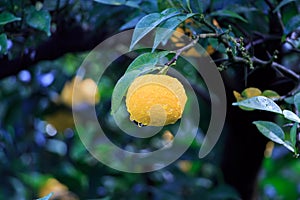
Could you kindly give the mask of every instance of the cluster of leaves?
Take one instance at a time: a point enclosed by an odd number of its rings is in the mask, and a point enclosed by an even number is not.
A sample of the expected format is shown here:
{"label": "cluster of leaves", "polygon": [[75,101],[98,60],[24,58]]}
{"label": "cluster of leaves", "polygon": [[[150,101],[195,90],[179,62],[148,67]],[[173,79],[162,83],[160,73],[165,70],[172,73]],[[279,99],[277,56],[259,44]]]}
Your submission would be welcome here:
{"label": "cluster of leaves", "polygon": [[[130,48],[131,50],[145,36],[154,30],[154,44],[153,42],[152,52],[158,47],[160,43],[165,44],[171,37],[177,27],[190,17],[200,25],[201,29],[196,26],[190,27],[192,30],[192,39],[195,39],[197,36],[201,38],[218,38],[218,43],[211,42],[215,48],[227,54],[227,61],[221,64],[221,69],[224,70],[224,64],[229,66],[240,62],[249,66],[252,71],[254,68],[254,64],[258,64],[265,65],[265,62],[254,57],[252,58],[247,50],[242,38],[236,39],[233,33],[231,33],[231,26],[228,30],[220,28],[218,24],[211,25],[198,10],[198,13],[193,13],[192,6],[188,0],[183,4],[179,4],[180,9],[167,9],[159,13],[152,13],[141,18],[135,27]],[[280,127],[274,123],[261,121],[253,122],[261,132],[272,140],[287,147],[291,151],[298,155],[298,151],[296,146],[299,118],[296,114],[289,110],[281,110],[272,99],[265,97],[258,93],[257,97],[251,98],[232,104],[241,106],[244,108],[265,110],[281,114],[286,118],[294,122],[290,132],[290,141],[285,141],[284,133]],[[144,73],[149,73],[149,66],[154,70],[158,68],[156,66],[158,59],[166,55],[164,51],[163,54],[144,54],[136,59],[132,64],[137,71],[127,70],[116,86],[112,100],[112,108],[113,114],[120,104],[122,98],[131,82],[130,80]],[[282,40],[284,42],[288,34],[296,30],[299,24],[299,15],[294,16],[283,16],[284,24],[282,24],[283,31]],[[212,17],[228,17],[238,20],[246,25],[249,21],[237,13],[224,9],[212,12],[205,16],[208,19]],[[277,13],[280,15],[284,7],[289,5],[292,1],[283,1],[274,8],[273,13]],[[265,96],[274,95],[279,96],[275,91],[265,91]],[[248,12],[258,11],[253,8],[242,8]],[[272,64],[274,58],[276,60],[276,55],[267,63]],[[115,94],[124,91],[120,98]],[[226,49],[217,48],[221,43]],[[299,81],[299,76],[296,75],[297,81]],[[201,5],[201,10],[203,13],[203,5]],[[176,60],[178,55],[172,58]],[[293,75],[288,69],[287,72]],[[281,70],[286,71],[281,66]],[[296,5],[292,5],[293,9],[296,6]]]}
{"label": "cluster of leaves", "polygon": [[[224,182],[217,161],[221,155],[217,152],[211,161],[194,159],[199,147],[199,141],[195,142],[182,158],[170,166],[160,171],[141,175],[120,173],[98,163],[85,149],[72,126],[65,123],[73,118],[70,108],[53,101],[61,94],[66,82],[72,80],[78,67],[86,54],[69,53],[53,61],[40,62],[28,70],[24,70],[15,76],[1,80],[0,89],[0,148],[0,172],[2,179],[0,186],[0,198],[23,199],[37,198],[37,194],[47,180],[54,177],[80,199],[105,197],[117,199],[134,194],[136,199],[144,199],[148,198],[163,199],[198,198],[200,193],[204,199],[218,198],[239,199],[237,192]],[[154,33],[152,49],[139,56],[131,63],[122,58],[109,69],[99,83],[101,95],[100,104],[96,106],[100,122],[115,142],[129,149],[140,147],[132,139],[122,135],[114,123],[110,114],[110,99],[112,95],[112,113],[117,112],[127,88],[135,77],[146,73],[159,72],[167,66],[176,63],[184,68],[178,69],[197,85],[204,85],[197,74],[183,60],[177,59],[179,51],[156,51],[171,40],[174,30],[178,29],[190,34],[191,42],[197,41],[205,48],[212,47],[221,59],[222,68],[253,65],[254,70],[261,65],[269,67],[273,60],[262,63],[252,59],[252,45],[249,34],[254,30],[260,33],[252,43],[259,43],[269,33],[268,18],[265,13],[269,11],[268,5],[262,1],[246,4],[241,0],[232,1],[172,0],[135,0],[96,0],[92,1],[76,0],[47,0],[41,1],[19,0],[5,0],[0,2],[0,57],[11,60],[25,54],[56,34],[77,26],[86,31],[106,31],[110,33],[135,27],[131,45],[133,50],[145,36]],[[254,97],[235,104],[253,109],[272,111],[292,123],[290,129],[280,127],[276,123],[259,121],[254,122],[260,131],[272,140],[287,147],[297,155],[298,104],[299,95],[284,99],[288,104],[283,111],[274,101],[265,97]],[[272,8],[271,12],[282,16],[283,33],[280,38],[288,51],[296,51],[300,43],[296,32],[300,19],[298,12],[299,1],[285,0]],[[298,58],[286,56],[283,60],[289,69],[293,69],[290,61]],[[49,116],[60,125],[64,125],[62,131],[56,126],[50,126]],[[99,62],[92,65],[91,73],[99,67]],[[125,71],[124,75],[118,82],[113,93],[113,85]],[[203,102],[201,111],[206,110],[208,106]],[[76,35],[76,32],[67,32],[68,36]],[[130,66],[126,69],[119,66],[126,67],[124,62]],[[243,35],[244,39],[235,36]],[[74,43],[79,41],[75,36]],[[290,111],[296,106],[295,112]],[[30,56],[35,57],[34,51]],[[193,23],[186,23],[189,19]]]}
{"label": "cluster of leaves", "polygon": [[[288,134],[285,133],[280,126],[275,123],[268,121],[255,121],[253,122],[261,133],[273,141],[284,146],[291,151],[295,153],[295,156],[299,157],[297,144],[298,136],[298,126],[300,119],[297,114],[291,111],[286,109],[282,110],[272,99],[264,96],[255,96],[232,104],[238,106],[242,106],[242,108],[261,110],[267,111],[275,113],[280,114],[286,119],[292,122],[290,130]],[[291,104],[295,106],[296,112],[299,113],[300,94],[298,93],[291,99],[293,100],[288,100]]]}
{"label": "cluster of leaves", "polygon": [[[0,26],[1,32],[3,32],[0,36],[0,43],[1,49],[0,51],[1,55],[6,54],[11,49],[13,45],[18,45],[18,42],[23,39],[27,40],[31,33],[33,34],[38,37],[34,39],[44,38],[43,32],[47,36],[51,36],[51,16],[50,12],[54,10],[59,5],[55,5],[56,2],[52,1],[47,1],[43,4],[39,2],[33,5],[28,1],[16,1],[13,3],[9,1],[2,1],[0,4],[0,8],[2,11],[0,15]],[[18,33],[22,33],[22,34],[17,36]]]}

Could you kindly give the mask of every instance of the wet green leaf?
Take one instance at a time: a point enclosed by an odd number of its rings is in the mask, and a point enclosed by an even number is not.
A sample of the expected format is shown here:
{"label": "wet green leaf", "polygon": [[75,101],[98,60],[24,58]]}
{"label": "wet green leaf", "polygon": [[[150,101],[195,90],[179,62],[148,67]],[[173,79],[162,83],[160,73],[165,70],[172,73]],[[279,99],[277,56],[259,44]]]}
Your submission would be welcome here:
{"label": "wet green leaf", "polygon": [[285,118],[295,122],[300,123],[300,119],[296,114],[291,111],[287,110],[283,110],[283,114]]}
{"label": "wet green leaf", "polygon": [[254,109],[267,111],[277,113],[282,114],[282,110],[280,108],[273,100],[263,96],[256,96],[245,100],[233,103],[232,105],[237,106],[242,106],[247,108],[251,108]]}
{"label": "wet green leaf", "polygon": [[229,10],[219,10],[215,12],[213,12],[209,15],[213,16],[228,17],[229,17],[233,18],[238,19],[243,22],[247,23],[247,20],[240,15],[236,13]]}
{"label": "wet green leaf", "polygon": [[133,70],[129,72],[124,74],[119,80],[116,85],[113,91],[111,103],[111,113],[114,114],[118,109],[121,104],[122,100],[125,95],[127,91],[127,90],[132,82],[141,72],[140,70]]}
{"label": "wet green leaf", "polygon": [[135,28],[132,39],[130,47],[131,51],[135,45],[147,34],[151,31],[157,26],[164,21],[170,18],[180,14],[180,13],[177,9],[171,8],[169,9],[167,9],[160,13],[152,13],[143,17],[138,23]]}
{"label": "wet green leaf", "polygon": [[273,141],[279,144],[283,144],[284,142],[284,133],[282,129],[276,124],[272,122],[266,121],[254,121],[253,124],[255,124],[259,131],[268,138]]}
{"label": "wet green leaf", "polygon": [[127,73],[134,70],[138,70],[143,71],[145,70],[153,67],[158,63],[159,59],[169,54],[169,51],[160,51],[162,52],[146,53],[145,53],[139,56],[130,64],[125,73]]}
{"label": "wet green leaf", "polygon": [[156,49],[159,44],[169,39],[172,35],[174,31],[174,29],[187,19],[195,15],[197,15],[193,13],[191,14],[190,14],[182,16],[176,16],[171,18],[160,24],[157,30],[156,30],[154,42],[152,50],[153,51]]}

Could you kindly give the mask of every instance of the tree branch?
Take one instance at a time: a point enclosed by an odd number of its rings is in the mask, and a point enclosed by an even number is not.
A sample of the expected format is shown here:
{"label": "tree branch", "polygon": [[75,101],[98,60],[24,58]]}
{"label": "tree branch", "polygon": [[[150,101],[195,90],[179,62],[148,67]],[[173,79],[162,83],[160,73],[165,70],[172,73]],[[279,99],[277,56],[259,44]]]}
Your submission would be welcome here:
{"label": "tree branch", "polygon": [[39,61],[46,60],[53,60],[58,58],[69,52],[81,52],[89,50],[93,48],[103,40],[106,33],[102,31],[95,30],[91,31],[84,31],[80,26],[56,33],[46,41],[40,45],[35,49],[31,49],[26,53],[16,59],[10,60],[6,57],[0,60],[0,79],[16,74],[22,70],[26,69],[33,65],[37,64]]}
{"label": "tree branch", "polygon": [[[174,57],[168,62],[164,65],[166,66],[169,66],[175,63],[182,52],[183,52],[194,46],[198,41],[200,37],[199,35],[197,36],[195,36],[197,37],[190,42],[190,43],[175,51],[176,52]],[[205,34],[201,34],[203,35]],[[203,37],[205,36],[201,36]]]}

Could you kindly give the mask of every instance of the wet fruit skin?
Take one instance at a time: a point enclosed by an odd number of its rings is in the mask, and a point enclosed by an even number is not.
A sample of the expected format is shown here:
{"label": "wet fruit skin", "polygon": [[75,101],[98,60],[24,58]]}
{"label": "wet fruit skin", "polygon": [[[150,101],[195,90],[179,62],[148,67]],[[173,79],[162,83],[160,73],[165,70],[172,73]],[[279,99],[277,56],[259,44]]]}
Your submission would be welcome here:
{"label": "wet fruit skin", "polygon": [[183,86],[177,79],[167,75],[147,74],[148,75],[143,75],[135,79],[129,88],[126,97],[126,103],[127,109],[130,115],[131,120],[143,125],[152,126],[161,126],[174,123],[181,118],[187,99],[187,97]]}

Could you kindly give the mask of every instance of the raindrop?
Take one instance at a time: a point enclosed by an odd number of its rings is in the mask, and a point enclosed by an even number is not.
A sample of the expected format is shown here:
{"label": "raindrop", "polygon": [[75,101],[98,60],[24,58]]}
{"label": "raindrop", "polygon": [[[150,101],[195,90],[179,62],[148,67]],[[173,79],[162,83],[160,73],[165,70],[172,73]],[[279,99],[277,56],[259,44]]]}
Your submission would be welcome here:
{"label": "raindrop", "polygon": [[137,126],[141,128],[142,127],[147,126],[143,124],[134,120],[132,120]]}
{"label": "raindrop", "polygon": [[49,123],[46,127],[46,131],[49,136],[55,136],[57,134],[57,130],[50,124]]}

